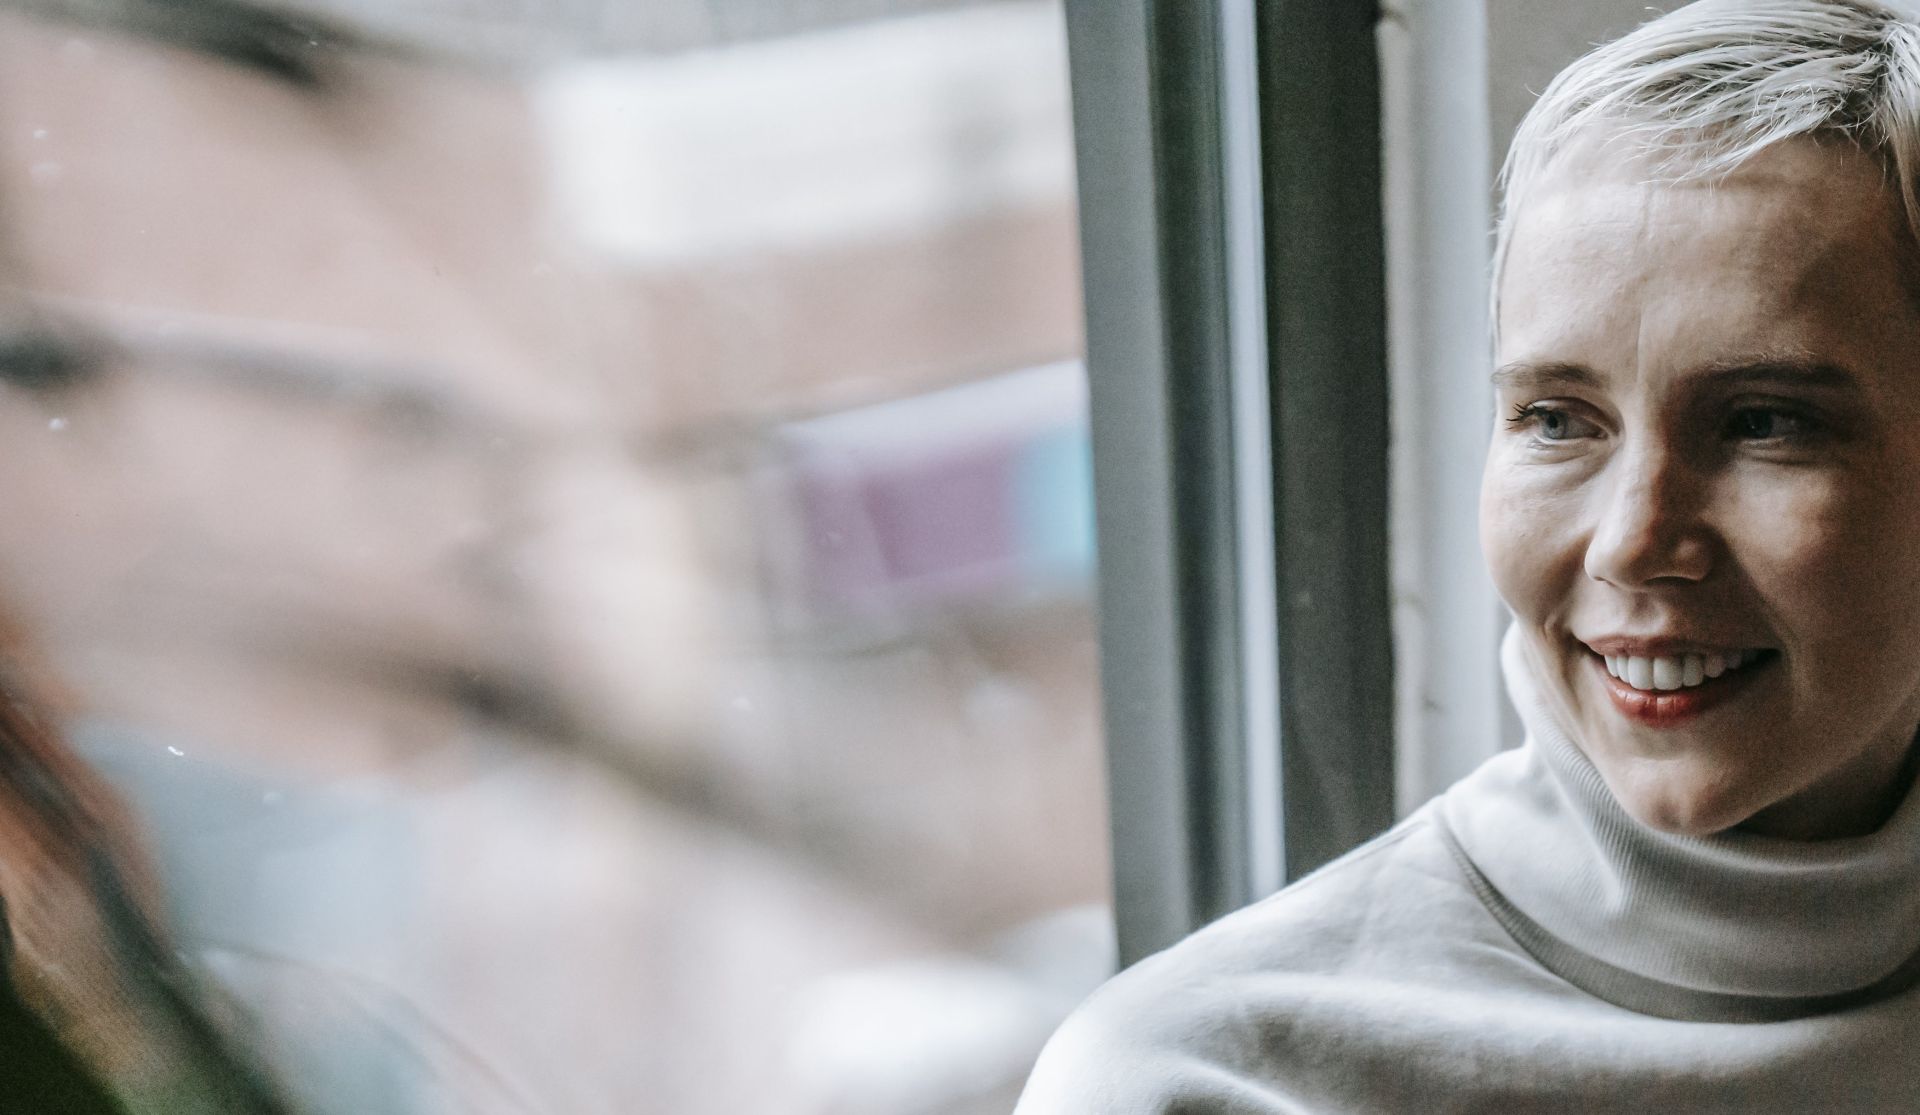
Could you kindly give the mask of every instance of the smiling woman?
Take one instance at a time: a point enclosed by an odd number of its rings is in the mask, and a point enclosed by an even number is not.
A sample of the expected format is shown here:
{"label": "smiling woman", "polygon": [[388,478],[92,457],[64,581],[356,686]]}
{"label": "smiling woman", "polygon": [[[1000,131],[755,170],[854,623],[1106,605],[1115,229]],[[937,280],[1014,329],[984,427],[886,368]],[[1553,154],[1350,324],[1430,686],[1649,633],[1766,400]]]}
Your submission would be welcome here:
{"label": "smiling woman", "polygon": [[1920,700],[1920,319],[1912,278],[1920,228],[1920,9],[1878,0],[1700,0],[1597,50],[1557,78],[1520,129],[1508,165],[1496,290],[1495,422],[1482,485],[1481,538],[1496,585],[1515,617],[1502,651],[1505,681],[1529,736],[1372,843],[1263,903],[1219,922],[1110,983],[1053,1039],[1025,1095],[1020,1115],[1132,1112],[1645,1111],[1905,1111],[1920,1088],[1920,795],[1911,793]]}
{"label": "smiling woman", "polygon": [[[1898,777],[1920,715],[1920,487],[1887,480],[1920,475],[1920,430],[1906,419],[1920,407],[1920,322],[1901,270],[1906,227],[1878,160],[1852,147],[1801,137],[1768,149],[1721,179],[1660,183],[1645,159],[1623,159],[1596,142],[1567,153],[1531,190],[1513,225],[1503,281],[1497,396],[1508,416],[1492,442],[1483,491],[1483,548],[1547,695],[1628,812],[1659,829],[1704,835],[1744,823],[1750,831],[1805,837],[1856,835],[1879,827],[1906,788]],[[1705,657],[1739,659],[1741,668],[1705,679]],[[1626,658],[1624,678],[1607,670],[1606,657]],[[1687,678],[1687,659],[1701,659],[1702,677]]]}

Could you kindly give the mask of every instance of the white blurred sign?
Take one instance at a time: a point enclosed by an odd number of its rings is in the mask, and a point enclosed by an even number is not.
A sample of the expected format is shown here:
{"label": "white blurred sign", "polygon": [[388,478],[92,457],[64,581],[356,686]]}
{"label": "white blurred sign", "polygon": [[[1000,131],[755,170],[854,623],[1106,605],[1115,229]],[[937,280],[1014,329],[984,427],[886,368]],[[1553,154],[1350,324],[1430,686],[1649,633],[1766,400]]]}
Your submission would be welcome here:
{"label": "white blurred sign", "polygon": [[551,148],[551,192],[561,221],[586,245],[637,266],[667,266],[715,256],[806,250],[909,233],[988,211],[1067,201],[1073,189],[1068,95],[1060,65],[1066,47],[1058,4],[1019,2],[893,19],[829,31],[659,58],[596,61],[565,66],[542,78],[534,98]]}

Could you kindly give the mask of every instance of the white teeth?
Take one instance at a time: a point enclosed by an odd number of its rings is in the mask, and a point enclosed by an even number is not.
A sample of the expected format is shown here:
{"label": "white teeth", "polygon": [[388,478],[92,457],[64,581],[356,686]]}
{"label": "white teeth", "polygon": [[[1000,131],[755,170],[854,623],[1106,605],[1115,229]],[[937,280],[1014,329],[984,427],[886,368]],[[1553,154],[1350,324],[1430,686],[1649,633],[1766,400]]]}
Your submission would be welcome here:
{"label": "white teeth", "polygon": [[1654,657],[1628,656],[1608,656],[1605,660],[1609,674],[1624,681],[1633,688],[1645,691],[1671,691],[1695,686],[1751,663],[1760,657],[1760,650]]}

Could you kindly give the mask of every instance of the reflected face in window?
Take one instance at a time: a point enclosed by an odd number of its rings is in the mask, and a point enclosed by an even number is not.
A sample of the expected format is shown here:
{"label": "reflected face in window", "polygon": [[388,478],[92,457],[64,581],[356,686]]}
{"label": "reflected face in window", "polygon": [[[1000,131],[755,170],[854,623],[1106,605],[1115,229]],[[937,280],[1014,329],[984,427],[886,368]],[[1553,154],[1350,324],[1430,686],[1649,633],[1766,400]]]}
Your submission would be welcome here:
{"label": "reflected face in window", "polygon": [[11,482],[0,494],[0,588],[94,716],[147,725],[247,753],[264,750],[330,771],[358,771],[456,734],[471,694],[548,669],[529,630],[575,630],[529,591],[518,560],[550,474],[572,477],[616,456],[586,423],[600,378],[581,370],[601,343],[593,307],[618,305],[587,284],[541,230],[540,145],[525,90],[509,75],[297,41],[326,79],[308,83],[195,43],[190,50],[132,27],[76,25],[0,12],[0,140],[7,290],[0,292],[0,462]]}
{"label": "reflected face in window", "polygon": [[1499,409],[1482,489],[1482,543],[1548,698],[1627,811],[1659,829],[1700,835],[1740,825],[1778,835],[1810,837],[1872,830],[1887,812],[1920,714],[1920,317],[1905,262],[1905,227],[1875,159],[1800,139],[1766,152],[1723,181],[1657,185],[1646,168],[1611,152],[1571,153],[1519,210],[1504,275],[1494,393]]}

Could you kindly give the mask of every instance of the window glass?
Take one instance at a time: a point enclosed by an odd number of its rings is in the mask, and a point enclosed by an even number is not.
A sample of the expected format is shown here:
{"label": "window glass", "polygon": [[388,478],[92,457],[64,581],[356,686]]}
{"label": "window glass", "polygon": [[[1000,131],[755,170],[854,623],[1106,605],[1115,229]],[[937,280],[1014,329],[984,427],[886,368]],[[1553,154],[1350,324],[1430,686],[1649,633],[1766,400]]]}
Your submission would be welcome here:
{"label": "window glass", "polygon": [[837,0],[561,5],[532,25],[519,4],[415,1],[251,8],[226,0],[162,5],[29,4],[0,11],[0,593],[69,740],[112,783],[160,885],[174,942],[284,1082],[317,1112],[1004,1113],[1042,1039],[1112,964],[1092,587],[1092,516],[1064,38],[1058,3]]}

